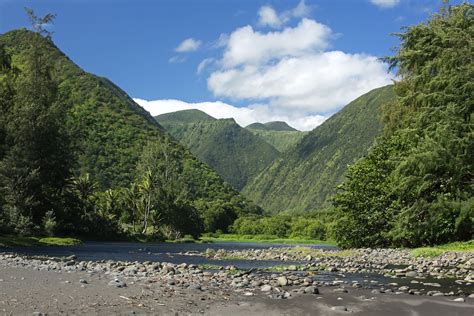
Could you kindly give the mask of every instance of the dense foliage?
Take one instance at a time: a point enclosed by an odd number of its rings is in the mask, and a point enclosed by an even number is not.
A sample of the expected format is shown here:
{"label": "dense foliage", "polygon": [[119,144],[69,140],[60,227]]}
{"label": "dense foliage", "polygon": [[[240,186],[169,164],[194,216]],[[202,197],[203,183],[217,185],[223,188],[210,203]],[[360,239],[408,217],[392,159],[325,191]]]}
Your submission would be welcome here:
{"label": "dense foliage", "polygon": [[331,239],[332,224],[334,220],[330,212],[313,212],[315,213],[297,214],[288,215],[286,214],[279,214],[269,217],[256,216],[256,215],[241,217],[236,220],[230,228],[230,232],[240,235],[250,235],[271,236],[281,238],[296,238],[301,239],[324,240]]}
{"label": "dense foliage", "polygon": [[[169,137],[154,119],[121,90],[108,80],[84,72],[55,47],[48,33],[41,29],[34,32],[23,30],[12,31],[0,36],[0,233],[81,235],[89,237],[111,238],[128,233],[176,236],[184,234],[197,235],[205,229],[225,231],[232,220],[244,214],[261,213],[261,209],[244,199],[209,167],[195,158],[189,151]],[[229,220],[221,220],[225,213]],[[163,170],[169,171],[165,176]]]}
{"label": "dense foliage", "polygon": [[474,36],[474,6],[468,3],[457,6],[446,6],[426,23],[407,28],[404,33],[398,35],[401,43],[396,55],[386,59],[396,69],[401,80],[395,84],[396,102],[384,107],[385,126],[384,133],[370,150],[367,156],[357,161],[348,171],[348,179],[342,186],[334,201],[341,219],[336,227],[336,236],[340,244],[347,247],[376,246],[409,246],[430,245],[473,238],[474,228],[474,133],[473,114],[474,68],[473,64]]}
{"label": "dense foliage", "polygon": [[246,129],[263,139],[277,149],[281,153],[296,145],[304,136],[306,132],[299,131],[291,127],[284,122],[277,122],[269,122],[264,124],[260,123],[254,123],[247,126]]}
{"label": "dense foliage", "polygon": [[155,119],[183,144],[189,148],[191,152],[218,172],[221,177],[238,190],[242,189],[247,182],[272,162],[280,154],[275,148],[239,125],[232,119],[215,119],[202,112],[195,110],[187,110],[161,115]]}
{"label": "dense foliage", "polygon": [[266,168],[246,186],[242,192],[258,203],[265,209],[274,213],[281,211],[306,211],[321,210],[329,205],[329,197],[336,192],[336,186],[342,182],[348,165],[367,152],[374,140],[381,132],[380,114],[379,110],[382,104],[389,102],[394,98],[392,85],[376,89],[356,99],[315,129],[304,136],[295,147],[290,149],[272,164]]}

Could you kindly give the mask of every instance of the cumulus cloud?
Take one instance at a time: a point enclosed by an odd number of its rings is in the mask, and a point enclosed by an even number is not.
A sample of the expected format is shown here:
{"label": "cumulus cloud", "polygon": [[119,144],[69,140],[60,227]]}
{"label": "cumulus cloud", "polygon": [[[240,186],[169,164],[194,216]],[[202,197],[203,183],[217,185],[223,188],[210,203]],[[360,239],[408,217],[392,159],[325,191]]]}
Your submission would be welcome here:
{"label": "cumulus cloud", "polygon": [[328,50],[333,33],[328,26],[304,17],[296,26],[265,33],[254,30],[250,25],[235,30],[229,36],[221,58],[207,79],[208,88],[217,97],[228,98],[232,100],[246,100],[252,102],[263,102],[276,109],[286,112],[293,110],[322,114],[333,112],[357,97],[375,88],[391,83],[391,76],[387,72],[386,66],[374,56],[363,54],[351,54],[334,50]]}
{"label": "cumulus cloud", "polygon": [[284,58],[274,64],[261,66],[247,65],[240,68],[223,69],[213,72],[208,79],[208,87],[217,97],[227,97],[232,99],[267,100],[275,107],[304,110],[309,112],[324,113],[333,111],[359,96],[377,87],[389,84],[391,80],[387,74],[385,66],[376,58],[372,56],[355,54],[349,54],[339,51],[332,51],[291,58]]}
{"label": "cumulus cloud", "polygon": [[234,31],[229,37],[227,42],[222,60],[222,65],[227,68],[242,65],[255,65],[286,57],[302,56],[311,53],[323,50],[328,47],[331,34],[330,28],[313,20],[304,18],[297,26],[293,28],[289,27],[277,32],[262,33],[254,30],[251,26],[245,26]]}
{"label": "cumulus cloud", "polygon": [[[258,13],[260,26],[267,26],[275,29],[263,31],[248,25],[236,29],[229,34],[222,34],[212,47],[221,50],[217,57],[203,59],[197,68],[197,73],[202,74],[206,69],[207,86],[214,96],[232,102],[246,103],[251,105],[239,107],[219,101],[211,102],[189,103],[177,100],[161,100],[149,101],[136,99],[137,102],[154,115],[187,109],[196,109],[201,110],[216,118],[234,118],[242,127],[254,122],[264,122],[282,120],[301,130],[310,130],[320,124],[330,115],[359,96],[371,90],[391,83],[393,76],[387,72],[387,67],[379,59],[372,55],[352,53],[331,49],[331,40],[335,38],[335,34],[328,26],[307,17],[310,9],[302,0],[295,8],[279,13],[269,6],[263,6]],[[175,50],[188,51],[197,49],[201,43],[193,39],[187,39]],[[370,0],[375,4],[387,7],[398,4],[399,0]],[[292,19],[299,19],[298,23],[290,25],[285,24]]]}
{"label": "cumulus cloud", "polygon": [[310,130],[324,122],[327,116],[317,115],[309,115],[306,113],[297,112],[293,111],[286,113],[265,104],[256,104],[245,107],[237,107],[220,101],[191,103],[173,99],[156,100],[150,101],[137,98],[133,100],[148,111],[154,116],[167,113],[184,110],[195,109],[200,110],[216,118],[234,118],[238,124],[244,127],[252,123],[256,122],[285,121],[290,125],[300,130]]}
{"label": "cumulus cloud", "polygon": [[398,3],[399,5],[400,0],[370,0],[371,3],[381,8],[390,8],[395,7]]}
{"label": "cumulus cloud", "polygon": [[282,22],[278,16],[275,10],[270,6],[262,6],[259,10],[258,14],[259,16],[259,25],[264,26],[276,27],[275,28],[282,26]]}
{"label": "cumulus cloud", "polygon": [[186,39],[178,45],[175,49],[176,52],[180,52],[181,53],[186,52],[190,52],[195,51],[201,46],[202,42],[193,38],[189,38],[187,39]]}
{"label": "cumulus cloud", "polygon": [[274,28],[279,28],[294,18],[299,18],[308,16],[311,10],[311,8],[305,4],[305,0],[301,0],[296,7],[290,10],[283,11],[282,13],[278,14],[271,6],[267,5],[263,6],[259,9],[258,14],[259,18],[258,23],[259,26],[266,26]]}

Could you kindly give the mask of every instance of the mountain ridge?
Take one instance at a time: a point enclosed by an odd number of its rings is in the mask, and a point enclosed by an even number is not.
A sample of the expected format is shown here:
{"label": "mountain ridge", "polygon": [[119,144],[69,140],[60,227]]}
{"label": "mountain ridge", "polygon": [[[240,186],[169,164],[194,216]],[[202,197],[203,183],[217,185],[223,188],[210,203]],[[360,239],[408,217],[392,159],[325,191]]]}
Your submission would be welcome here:
{"label": "mountain ridge", "polygon": [[281,157],[276,160],[248,183],[242,192],[267,210],[274,213],[284,211],[294,212],[319,210],[329,206],[328,199],[336,190],[336,186],[342,182],[347,165],[353,162],[358,158],[365,154],[377,135],[381,132],[380,114],[379,110],[381,106],[394,98],[393,87],[390,85],[373,90],[354,100],[319,126],[307,134],[292,148],[283,153]]}

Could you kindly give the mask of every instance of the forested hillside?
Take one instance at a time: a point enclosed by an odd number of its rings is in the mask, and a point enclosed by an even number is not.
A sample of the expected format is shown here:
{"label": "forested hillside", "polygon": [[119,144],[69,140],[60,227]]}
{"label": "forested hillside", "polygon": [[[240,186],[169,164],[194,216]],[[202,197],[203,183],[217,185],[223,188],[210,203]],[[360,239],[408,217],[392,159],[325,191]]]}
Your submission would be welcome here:
{"label": "forested hillside", "polygon": [[[139,106],[123,91],[108,80],[85,72],[76,65],[54,45],[48,32],[42,28],[45,20],[39,20],[29,11],[36,32],[21,30],[12,31],[0,36],[0,81],[1,85],[0,154],[0,230],[5,232],[28,233],[53,231],[57,233],[99,235],[128,230],[157,234],[157,229],[165,226],[177,233],[198,233],[204,230],[225,229],[240,213],[261,212],[259,208],[244,199],[209,167],[197,159],[184,147],[171,139],[153,117]],[[52,14],[42,18],[53,19]]]}
{"label": "forested hillside", "polygon": [[268,211],[275,213],[282,211],[311,211],[320,210],[329,205],[328,198],[336,192],[336,186],[342,182],[348,165],[365,154],[381,131],[380,114],[380,109],[383,105],[394,101],[393,86],[387,86],[372,91],[356,99],[315,129],[307,134],[297,143],[296,147],[290,149],[271,165],[266,168],[244,188],[243,193],[258,203]]}
{"label": "forested hillside", "polygon": [[434,15],[428,22],[407,28],[404,33],[398,34],[401,44],[395,56],[387,59],[393,69],[397,69],[401,80],[394,85],[398,101],[384,109],[385,126],[384,132],[366,156],[357,161],[348,171],[348,178],[334,200],[339,220],[334,233],[340,245],[347,247],[413,246],[438,244],[453,241],[473,239],[474,230],[474,104],[474,67],[473,63],[474,39],[474,5],[467,3],[457,6],[445,5],[439,14]]}
{"label": "forested hillside", "polygon": [[157,121],[161,124],[175,137],[191,150],[191,152],[212,167],[225,180],[238,190],[242,189],[248,181],[279,156],[279,152],[273,147],[260,138],[241,127],[232,119],[214,119],[202,112],[194,110],[188,110],[156,116]]}
{"label": "forested hillside", "polygon": [[307,132],[298,131],[290,126],[285,122],[274,121],[276,122],[260,123],[254,123],[247,126],[246,129],[263,139],[277,149],[281,153],[285,151],[289,148],[296,145],[296,144]]}

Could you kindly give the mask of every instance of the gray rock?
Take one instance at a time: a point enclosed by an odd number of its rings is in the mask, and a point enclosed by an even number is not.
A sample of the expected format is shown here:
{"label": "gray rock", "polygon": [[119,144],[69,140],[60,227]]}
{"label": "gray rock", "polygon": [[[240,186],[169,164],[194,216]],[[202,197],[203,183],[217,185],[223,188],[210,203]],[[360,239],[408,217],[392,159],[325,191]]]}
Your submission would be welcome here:
{"label": "gray rock", "polygon": [[284,276],[280,276],[282,277],[278,277],[277,281],[280,286],[284,286],[288,285],[288,279]]}
{"label": "gray rock", "polygon": [[309,286],[305,288],[304,289],[304,293],[309,294],[319,294],[319,289],[317,287],[313,286]]}
{"label": "gray rock", "polygon": [[442,286],[438,283],[423,283],[423,285],[427,286],[436,287],[440,287]]}
{"label": "gray rock", "polygon": [[83,284],[88,284],[87,280],[83,279],[80,279],[79,282]]}
{"label": "gray rock", "polygon": [[268,292],[272,290],[272,287],[270,285],[266,284],[267,285],[264,285],[259,289],[263,292]]}
{"label": "gray rock", "polygon": [[331,310],[336,311],[348,311],[346,306],[335,306],[331,307]]}
{"label": "gray rock", "polygon": [[474,294],[471,294],[467,297],[470,298],[474,298]]}
{"label": "gray rock", "polygon": [[401,286],[398,290],[402,292],[407,292],[411,289],[407,286]]}
{"label": "gray rock", "polygon": [[461,297],[459,298],[457,298],[452,301],[456,302],[465,302],[465,299]]}
{"label": "gray rock", "polygon": [[258,287],[262,285],[264,283],[260,280],[254,280],[256,281],[252,281],[251,284],[253,287]]}
{"label": "gray rock", "polygon": [[417,275],[417,272],[413,271],[410,271],[406,273],[406,276],[409,277],[417,277],[418,273]]}
{"label": "gray rock", "polygon": [[201,290],[201,285],[197,284],[190,284],[188,287],[188,289],[195,290]]}
{"label": "gray rock", "polygon": [[115,279],[111,281],[107,284],[110,286],[114,286],[118,288],[122,288],[127,287],[126,283],[118,279]]}
{"label": "gray rock", "polygon": [[347,289],[343,288],[337,288],[332,291],[335,293],[348,293]]}

